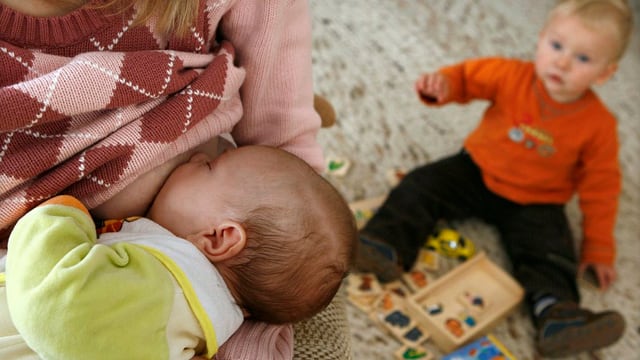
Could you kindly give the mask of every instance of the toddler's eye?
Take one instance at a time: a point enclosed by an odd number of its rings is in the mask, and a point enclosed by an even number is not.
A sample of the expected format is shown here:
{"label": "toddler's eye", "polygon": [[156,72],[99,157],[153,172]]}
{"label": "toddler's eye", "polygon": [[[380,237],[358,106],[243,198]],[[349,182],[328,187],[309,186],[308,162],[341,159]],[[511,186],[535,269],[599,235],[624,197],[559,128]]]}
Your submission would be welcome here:
{"label": "toddler's eye", "polygon": [[590,58],[586,55],[578,55],[577,57],[580,62],[584,63],[588,63],[590,60]]}
{"label": "toddler's eye", "polygon": [[562,45],[557,41],[553,40],[552,42],[551,40],[551,47],[555,50],[560,50],[562,49]]}

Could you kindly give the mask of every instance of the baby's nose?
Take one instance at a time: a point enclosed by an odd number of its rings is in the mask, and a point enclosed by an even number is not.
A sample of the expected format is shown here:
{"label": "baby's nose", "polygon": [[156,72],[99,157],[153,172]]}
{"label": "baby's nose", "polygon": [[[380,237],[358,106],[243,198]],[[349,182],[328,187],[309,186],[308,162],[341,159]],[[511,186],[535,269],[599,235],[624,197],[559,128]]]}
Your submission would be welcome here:
{"label": "baby's nose", "polygon": [[201,152],[196,152],[198,153],[193,154],[189,160],[189,162],[205,162],[210,160],[209,156],[205,153]]}
{"label": "baby's nose", "polygon": [[557,58],[556,59],[556,65],[561,68],[564,69],[568,68],[570,64],[570,57],[566,55],[561,55]]}

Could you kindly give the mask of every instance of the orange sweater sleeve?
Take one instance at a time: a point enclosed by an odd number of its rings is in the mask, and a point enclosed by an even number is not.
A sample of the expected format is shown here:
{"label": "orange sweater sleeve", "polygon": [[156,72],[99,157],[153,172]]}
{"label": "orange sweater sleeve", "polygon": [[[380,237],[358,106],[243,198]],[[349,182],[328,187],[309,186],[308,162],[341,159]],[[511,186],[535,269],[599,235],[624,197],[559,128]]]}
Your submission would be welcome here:
{"label": "orange sweater sleeve", "polygon": [[504,71],[512,61],[499,58],[483,58],[470,60],[457,64],[441,68],[439,72],[446,76],[449,80],[450,92],[449,97],[445,102],[452,102],[465,103],[477,99],[494,100],[503,81],[503,77],[509,76],[510,71]]}
{"label": "orange sweater sleeve", "polygon": [[618,139],[614,120],[608,121],[604,118],[596,138],[585,146],[578,169],[576,179],[580,206],[583,216],[582,226],[583,230],[582,255],[581,260],[585,263],[598,263],[610,265],[614,263],[616,253],[615,240],[613,235],[618,207],[618,199],[621,189],[621,176],[618,159]]}

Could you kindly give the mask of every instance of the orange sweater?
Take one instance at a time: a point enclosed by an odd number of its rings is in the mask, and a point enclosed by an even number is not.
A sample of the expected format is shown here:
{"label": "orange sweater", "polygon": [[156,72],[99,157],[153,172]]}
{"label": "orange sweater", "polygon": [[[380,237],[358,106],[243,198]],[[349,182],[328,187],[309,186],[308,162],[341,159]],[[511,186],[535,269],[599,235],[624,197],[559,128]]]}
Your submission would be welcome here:
{"label": "orange sweater", "polygon": [[550,203],[566,203],[577,191],[583,218],[582,262],[613,264],[615,257],[615,243],[613,235],[621,183],[618,159],[618,145],[616,120],[593,91],[589,91],[581,98],[571,103],[561,104],[551,99],[536,76],[533,63],[499,58],[487,58],[463,62],[440,70],[450,81],[450,96],[443,103],[452,101],[462,103],[475,99],[484,99],[490,102],[479,125],[466,139],[464,145],[482,171],[487,187],[501,196],[521,204]]}

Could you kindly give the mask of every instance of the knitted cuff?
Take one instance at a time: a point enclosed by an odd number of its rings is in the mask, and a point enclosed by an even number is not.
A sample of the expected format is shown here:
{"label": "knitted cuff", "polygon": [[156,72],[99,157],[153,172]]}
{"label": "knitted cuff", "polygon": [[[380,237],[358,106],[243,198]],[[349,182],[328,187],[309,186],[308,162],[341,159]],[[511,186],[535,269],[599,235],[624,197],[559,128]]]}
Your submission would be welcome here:
{"label": "knitted cuff", "polygon": [[214,359],[219,360],[251,360],[255,359],[274,360],[291,360],[293,357],[293,327],[290,325],[276,325],[246,320],[239,329],[233,334],[231,338],[220,347]]}

